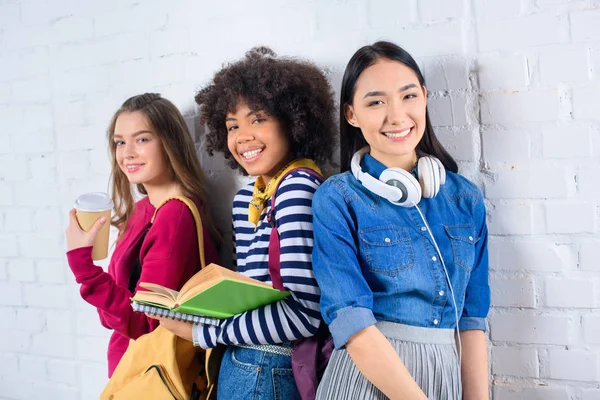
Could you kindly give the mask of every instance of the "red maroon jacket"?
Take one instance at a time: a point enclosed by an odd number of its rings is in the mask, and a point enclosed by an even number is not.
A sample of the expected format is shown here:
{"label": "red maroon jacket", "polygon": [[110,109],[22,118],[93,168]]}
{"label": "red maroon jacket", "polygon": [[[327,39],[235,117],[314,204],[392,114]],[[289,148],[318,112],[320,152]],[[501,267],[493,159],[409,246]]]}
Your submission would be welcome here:
{"label": "red maroon jacket", "polygon": [[[126,231],[116,246],[106,274],[101,267],[94,265],[91,257],[92,247],[77,248],[67,253],[68,262],[77,282],[81,285],[80,293],[83,299],[97,308],[103,326],[114,331],[111,337],[108,348],[108,369],[110,377],[127,348],[130,340],[150,332],[158,326],[158,322],[132,310],[130,303],[131,293],[128,288],[131,271],[138,256],[141,263],[141,274],[136,290],[139,290],[139,282],[149,282],[179,290],[188,279],[200,269],[198,242],[193,216],[185,204],[173,199],[161,207],[153,224],[149,224],[155,210],[147,197],[136,203]],[[212,262],[219,263],[218,257],[208,231],[204,228],[205,257],[207,265]]]}

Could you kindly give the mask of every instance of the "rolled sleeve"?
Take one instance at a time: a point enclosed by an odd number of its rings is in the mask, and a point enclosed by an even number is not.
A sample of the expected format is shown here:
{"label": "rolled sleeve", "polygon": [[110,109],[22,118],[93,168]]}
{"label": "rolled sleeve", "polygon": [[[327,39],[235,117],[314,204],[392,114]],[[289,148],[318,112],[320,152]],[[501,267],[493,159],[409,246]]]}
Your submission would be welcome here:
{"label": "rolled sleeve", "polygon": [[486,331],[486,322],[485,318],[481,317],[462,317],[459,322],[459,331],[475,330],[479,330]]}
{"label": "rolled sleeve", "polygon": [[347,307],[338,310],[336,318],[333,320],[329,326],[330,331],[334,340],[335,349],[339,349],[345,346],[345,345],[352,336],[377,322],[371,309],[360,307]]}

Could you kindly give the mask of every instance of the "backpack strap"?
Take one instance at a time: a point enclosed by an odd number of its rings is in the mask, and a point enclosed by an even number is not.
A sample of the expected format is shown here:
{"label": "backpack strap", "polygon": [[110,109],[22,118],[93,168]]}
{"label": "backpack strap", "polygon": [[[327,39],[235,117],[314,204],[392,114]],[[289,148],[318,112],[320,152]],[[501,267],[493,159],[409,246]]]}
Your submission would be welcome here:
{"label": "backpack strap", "polygon": [[205,267],[204,241],[203,238],[203,227],[199,211],[195,203],[190,199],[184,196],[174,196],[166,199],[157,207],[151,220],[151,224],[153,223],[160,208],[168,202],[172,200],[178,200],[184,203],[188,207],[192,214],[195,222],[196,229],[198,240],[199,253],[200,259],[201,269]]}
{"label": "backpack strap", "polygon": [[324,181],[324,177],[312,169],[301,167],[290,171],[281,178],[271,198],[271,208],[267,216],[267,220],[271,226],[271,232],[269,240],[268,255],[268,268],[274,289],[285,291],[282,280],[280,269],[280,237],[277,228],[275,218],[275,198],[280,185],[290,173],[297,171],[301,171],[306,173],[317,180],[320,184]]}

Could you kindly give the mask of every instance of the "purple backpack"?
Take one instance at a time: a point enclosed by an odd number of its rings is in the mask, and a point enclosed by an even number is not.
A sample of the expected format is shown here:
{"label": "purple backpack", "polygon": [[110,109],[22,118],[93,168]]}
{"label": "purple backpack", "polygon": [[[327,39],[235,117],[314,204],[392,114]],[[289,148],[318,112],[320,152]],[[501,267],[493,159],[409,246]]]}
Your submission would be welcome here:
{"label": "purple backpack", "polygon": [[[314,336],[294,341],[294,349],[292,355],[292,367],[294,378],[302,400],[314,400],[316,396],[316,390],[324,372],[334,347],[332,337],[325,322],[321,321],[318,331]],[[284,290],[280,272],[280,240],[274,217],[275,196],[280,184],[289,173],[296,171],[305,172],[320,182],[324,180],[322,176],[310,168],[298,168],[289,172],[281,178],[271,199],[271,210],[267,216],[267,220],[272,228],[269,243],[268,256],[268,267],[274,289]]]}

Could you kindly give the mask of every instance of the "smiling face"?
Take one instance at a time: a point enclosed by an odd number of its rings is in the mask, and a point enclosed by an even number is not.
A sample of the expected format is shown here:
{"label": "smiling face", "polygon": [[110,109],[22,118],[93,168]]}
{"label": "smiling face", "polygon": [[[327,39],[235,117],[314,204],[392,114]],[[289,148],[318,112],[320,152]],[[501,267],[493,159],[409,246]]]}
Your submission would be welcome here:
{"label": "smiling face", "polygon": [[228,112],[225,121],[228,133],[227,143],[229,150],[235,159],[249,175],[262,177],[265,184],[290,160],[289,142],[278,120],[261,110],[251,110],[245,102],[240,102],[237,106],[235,112]]}
{"label": "smiling face", "polygon": [[116,148],[115,156],[118,166],[126,176],[130,183],[135,184],[155,185],[169,182],[172,178],[172,174],[168,164],[168,160],[161,141],[141,112],[122,112],[116,120],[113,138]]}
{"label": "smiling face", "polygon": [[426,89],[422,87],[414,71],[400,62],[383,59],[364,70],[356,82],[354,95],[351,105],[346,105],[344,110],[347,121],[354,126],[360,128],[365,139],[370,146],[370,154],[376,159],[388,167],[399,167],[410,170],[416,163],[416,147],[423,136],[426,125]]}

